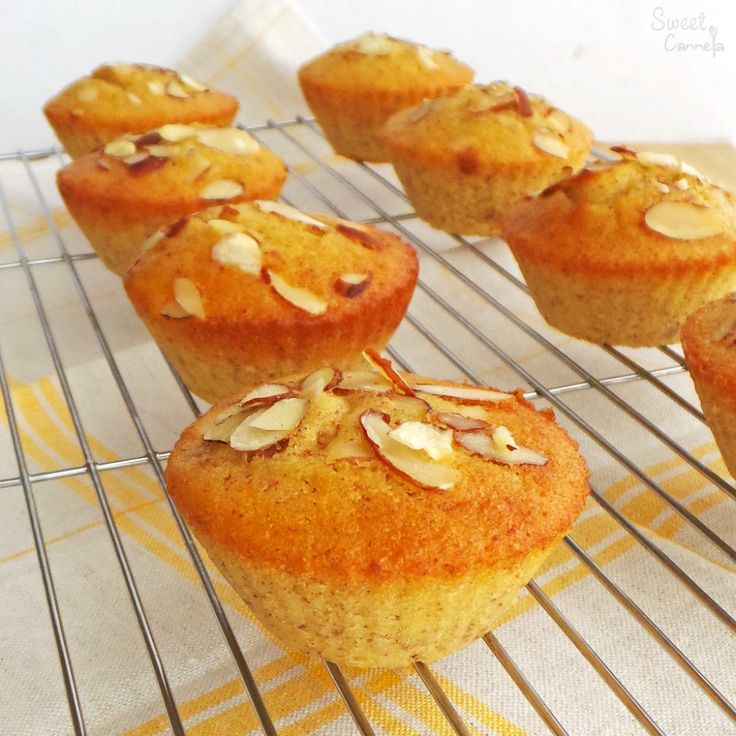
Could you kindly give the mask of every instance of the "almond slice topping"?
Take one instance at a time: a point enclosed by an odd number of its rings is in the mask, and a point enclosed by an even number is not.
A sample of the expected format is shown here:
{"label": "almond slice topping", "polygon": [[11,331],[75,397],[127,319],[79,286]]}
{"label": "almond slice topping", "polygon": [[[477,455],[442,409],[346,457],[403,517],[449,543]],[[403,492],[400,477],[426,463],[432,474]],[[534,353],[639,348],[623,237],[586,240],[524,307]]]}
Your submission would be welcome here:
{"label": "almond slice topping", "polygon": [[245,407],[256,404],[263,403],[271,403],[282,398],[287,398],[291,396],[293,392],[287,385],[281,384],[264,384],[253,389],[241,399],[238,405],[241,407]]}
{"label": "almond slice topping", "polygon": [[170,142],[177,142],[194,136],[197,129],[189,125],[172,123],[163,125],[157,129],[157,131],[163,140]]}
{"label": "almond slice topping", "polygon": [[262,262],[261,251],[257,240],[243,232],[232,232],[227,234],[212,247],[212,259],[225,266],[232,266],[247,274],[258,276],[261,270]]}
{"label": "almond slice topping", "polygon": [[459,431],[465,431],[485,429],[490,426],[487,421],[479,418],[468,417],[462,414],[450,412],[440,412],[434,415],[438,421],[446,426]]}
{"label": "almond slice topping", "polygon": [[307,289],[292,286],[279,275],[271,270],[266,271],[272,287],[277,294],[294,306],[313,315],[320,315],[324,313],[328,306],[326,302]]}
{"label": "almond slice topping", "polygon": [[260,146],[257,142],[250,134],[245,131],[234,128],[210,128],[196,131],[196,138],[203,144],[211,148],[227,153],[238,155],[242,155],[254,153],[260,150]]}
{"label": "almond slice topping", "polygon": [[141,105],[142,103],[142,99],[137,95],[131,92],[127,92],[127,97],[131,104],[137,105]]}
{"label": "almond slice topping", "polygon": [[322,230],[327,230],[327,225],[311,217],[305,213],[291,206],[280,202],[268,200],[257,200],[253,203],[263,212],[268,213],[274,213],[291,220],[314,226]]}
{"label": "almond slice topping", "polygon": [[406,116],[406,121],[409,123],[413,123],[417,122],[423,118],[429,113],[433,106],[431,100],[425,100],[411,109]]}
{"label": "almond slice topping", "polygon": [[271,449],[277,451],[286,447],[291,430],[276,431],[263,429],[251,426],[251,422],[258,420],[259,416],[269,410],[268,407],[257,410],[246,417],[231,433],[229,442],[231,447],[236,450],[246,452],[256,452]]}
{"label": "almond slice topping", "polygon": [[386,34],[376,34],[369,32],[357,38],[353,45],[353,49],[364,55],[390,55],[394,49],[394,43]]}
{"label": "almond slice topping", "polygon": [[553,134],[548,130],[542,128],[538,128],[533,132],[531,141],[537,148],[550,155],[563,159],[567,158],[569,154],[569,146]]}
{"label": "almond slice topping", "polygon": [[666,184],[658,180],[656,181],[655,182],[655,186],[660,193],[667,194],[670,192],[670,187]]}
{"label": "almond slice topping", "polygon": [[544,122],[546,126],[558,133],[564,135],[570,130],[571,126],[570,118],[562,111],[558,109],[554,109],[545,117]]}
{"label": "almond slice topping", "polygon": [[360,423],[367,440],[379,458],[402,477],[420,487],[443,490],[450,490],[460,479],[461,475],[456,469],[441,464],[428,458],[424,451],[412,449],[388,435],[391,430],[387,416],[378,411],[368,410],[361,415]]}
{"label": "almond slice topping", "polygon": [[243,185],[237,181],[229,179],[219,179],[209,183],[200,191],[199,195],[201,199],[210,200],[222,200],[234,198],[242,194],[244,190]]}
{"label": "almond slice topping", "polygon": [[165,89],[163,83],[158,80],[150,80],[147,85],[150,92],[155,96],[161,96],[165,93]]}
{"label": "almond slice topping", "polygon": [[228,443],[233,432],[242,422],[248,412],[237,405],[230,407],[218,415],[213,422],[203,434],[203,439],[209,441],[218,441]]}
{"label": "almond slice topping", "polygon": [[679,163],[677,159],[673,154],[643,151],[636,154],[636,157],[641,164],[646,165],[657,165],[675,168],[679,168]]}
{"label": "almond slice topping", "polygon": [[219,234],[223,235],[233,233],[244,231],[241,225],[235,222],[228,220],[215,218],[207,221],[207,224]]}
{"label": "almond slice topping", "polygon": [[375,393],[388,393],[393,387],[390,381],[380,373],[373,371],[351,371],[343,374],[339,384],[333,388],[335,393],[342,393],[356,391],[365,391]]}
{"label": "almond slice topping", "polygon": [[451,429],[443,429],[428,423],[417,421],[405,421],[389,431],[388,436],[411,449],[424,451],[432,460],[439,460],[452,454],[453,450],[452,441],[453,437]]}
{"label": "almond slice topping", "polygon": [[674,201],[663,201],[653,205],[645,212],[644,221],[650,229],[669,238],[680,240],[693,240],[715,236],[721,234],[724,230],[724,225],[721,219],[715,211],[707,207],[688,202]]}
{"label": "almond slice topping", "polygon": [[369,284],[370,279],[368,274],[349,273],[344,273],[339,276],[335,286],[338,293],[349,298],[355,298],[365,291]]}
{"label": "almond slice topping", "polygon": [[684,177],[682,177],[675,182],[675,186],[679,189],[683,191],[689,189],[689,183],[687,179]]}
{"label": "almond slice topping", "polygon": [[438,69],[438,65],[433,51],[427,47],[420,45],[416,49],[418,59],[421,65],[428,70]]}
{"label": "almond slice topping", "polygon": [[512,399],[514,395],[481,387],[473,386],[454,386],[439,384],[414,384],[414,390],[447,398],[459,399],[462,402],[494,402]]}
{"label": "almond slice topping", "polygon": [[410,385],[406,382],[394,368],[390,360],[383,358],[374,348],[366,348],[362,354],[364,359],[385,378],[390,382],[397,393],[409,396],[414,396],[414,391]]}
{"label": "almond slice topping", "polygon": [[362,435],[359,438],[352,440],[335,441],[328,446],[326,460],[330,462],[342,459],[356,459],[371,458],[375,457],[375,453],[371,446]]}
{"label": "almond slice topping", "polygon": [[186,86],[193,90],[197,92],[203,92],[208,90],[208,87],[197,81],[192,78],[186,74],[180,73],[179,78]]}
{"label": "almond slice topping", "polygon": [[711,337],[713,341],[718,342],[732,336],[736,331],[736,303],[729,303],[729,312],[723,320],[718,324]]}
{"label": "almond slice topping", "polygon": [[172,79],[167,83],[166,87],[166,91],[170,96],[178,98],[188,98],[189,94],[184,88],[178,81]]}
{"label": "almond slice topping", "polygon": [[173,300],[164,305],[164,306],[161,310],[160,314],[165,317],[177,319],[187,318],[192,316],[189,312],[185,311],[176,301]]}
{"label": "almond slice topping", "polygon": [[340,383],[342,376],[342,372],[338,369],[329,366],[318,369],[307,375],[300,383],[300,392],[302,396],[309,399],[313,399],[324,391],[329,391]]}
{"label": "almond slice topping", "polygon": [[201,319],[205,319],[205,312],[200,293],[196,285],[190,279],[182,277],[178,277],[174,279],[174,299],[187,314]]}
{"label": "almond slice topping", "polygon": [[253,415],[248,425],[254,428],[271,431],[291,431],[296,428],[303,418],[306,412],[308,400],[304,398],[291,397],[276,402]]}
{"label": "almond slice topping", "polygon": [[357,242],[371,250],[381,249],[383,245],[375,232],[365,226],[358,223],[353,223],[342,221],[336,225],[337,232]]}
{"label": "almond slice topping", "polygon": [[123,138],[118,138],[109,142],[104,146],[103,151],[105,154],[116,157],[123,158],[128,157],[136,153],[136,146],[133,141]]}
{"label": "almond slice topping", "polygon": [[516,98],[519,114],[523,117],[532,117],[533,111],[530,100],[527,93],[523,88],[516,86],[512,88]]}
{"label": "almond slice topping", "polygon": [[509,430],[502,426],[494,429],[491,435],[484,431],[455,432],[454,437],[459,444],[473,454],[508,465],[520,465],[525,464],[541,466],[546,464],[550,460],[546,456],[531,449],[518,445]]}

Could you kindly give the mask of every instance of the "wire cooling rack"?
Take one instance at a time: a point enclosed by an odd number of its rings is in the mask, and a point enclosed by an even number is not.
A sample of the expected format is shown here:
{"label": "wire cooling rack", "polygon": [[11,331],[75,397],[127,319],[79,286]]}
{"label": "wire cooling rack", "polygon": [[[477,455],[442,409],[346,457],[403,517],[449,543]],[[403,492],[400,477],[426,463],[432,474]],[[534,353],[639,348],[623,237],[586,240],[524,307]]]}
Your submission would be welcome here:
{"label": "wire cooling rack", "polygon": [[[618,534],[650,560],[649,585],[643,590],[630,590],[596,560],[596,539],[581,543],[568,536],[563,543],[599,586],[605,618],[622,614],[664,654],[702,697],[693,699],[693,707],[718,712],[725,733],[736,733],[736,685],[690,653],[692,638],[672,634],[650,611],[650,598],[661,588],[692,610],[692,637],[698,639],[702,618],[724,635],[713,642],[714,649],[729,651],[733,663],[736,606],[733,598],[706,584],[674,558],[668,545],[630,516],[625,505],[608,499],[600,488],[616,478],[630,477],[679,521],[695,552],[728,566],[735,562],[733,523],[718,524],[686,499],[676,498],[648,457],[684,466],[733,513],[736,492],[716,456],[686,449],[689,434],[703,431],[703,419],[679,349],[625,350],[567,340],[547,327],[534,310],[524,284],[506,247],[497,241],[456,238],[430,229],[417,219],[389,167],[351,163],[333,156],[316,123],[301,118],[249,127],[253,135],[288,161],[291,175],[282,198],[294,206],[376,224],[396,232],[416,248],[421,261],[420,280],[411,308],[387,352],[404,369],[505,387],[524,386],[527,397],[539,406],[552,406],[560,420],[579,441],[593,468],[591,507],[607,516]],[[84,662],[71,651],[66,631],[78,609],[67,609],[58,594],[38,499],[38,488],[47,481],[83,476],[93,487],[168,721],[167,732],[179,735],[189,732],[171,682],[171,661],[165,664],[147,608],[146,594],[140,588],[102,476],[107,472],[137,466],[148,468],[165,493],[163,469],[170,447],[157,447],[146,420],[148,415],[126,383],[118,352],[99,313],[101,304],[82,271],[96,256],[85,248],[72,248],[56,226],[48,193],[54,166],[41,169],[36,161],[66,163],[62,151],[51,149],[4,154],[0,161],[13,163],[22,173],[29,196],[23,205],[44,219],[51,233],[51,251],[27,253],[8,188],[1,180],[2,210],[14,255],[0,262],[0,274],[21,274],[43,337],[42,346],[62,390],[80,456],[79,464],[35,471],[23,444],[4,339],[0,334],[0,384],[17,472],[0,479],[0,491],[22,490],[68,705],[70,734],[89,734],[84,687],[79,684]],[[44,295],[46,269],[61,269],[68,284],[66,297],[80,306],[144,452],[112,460],[100,460],[90,442],[82,404],[89,399],[78,386],[72,387],[63,337]],[[539,581],[531,581],[526,590],[556,630],[577,652],[581,678],[598,679],[623,708],[621,733],[682,733],[651,697],[641,697],[636,663],[613,664],[611,651],[626,650],[626,642],[603,620],[587,621],[553,601]],[[548,686],[554,671],[542,683],[518,661],[528,661],[515,642],[504,642],[502,634],[490,632],[481,640],[537,715],[538,733],[581,734],[576,716]],[[213,582],[213,573],[203,560],[190,533],[167,496],[168,508],[252,705],[262,734],[280,733]],[[417,662],[415,672],[445,717],[444,732],[467,734],[480,732],[442,687],[433,667]],[[386,733],[369,720],[351,682],[334,664],[324,664],[359,734]],[[191,417],[201,411],[198,404],[175,376]],[[18,305],[3,308],[9,320]],[[595,712],[595,702],[576,706]]]}

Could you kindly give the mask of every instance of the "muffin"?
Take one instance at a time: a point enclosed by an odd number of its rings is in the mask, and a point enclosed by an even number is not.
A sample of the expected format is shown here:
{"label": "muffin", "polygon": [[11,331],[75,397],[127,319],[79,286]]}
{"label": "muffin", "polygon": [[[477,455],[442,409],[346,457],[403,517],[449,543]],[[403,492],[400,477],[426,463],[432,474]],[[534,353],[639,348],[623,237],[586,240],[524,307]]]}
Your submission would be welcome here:
{"label": "muffin", "polygon": [[390,159],[403,186],[418,215],[432,226],[455,234],[496,236],[500,231],[500,218],[512,203],[527,195],[538,192],[582,167],[589,152],[591,133],[584,125],[539,97],[504,82],[495,82],[487,86],[467,85],[392,116],[382,130],[382,139],[390,153]]}
{"label": "muffin", "polygon": [[592,164],[575,177],[559,183],[537,197],[530,198],[516,205],[504,221],[504,235],[519,265],[539,311],[552,326],[569,335],[593,342],[635,346],[653,346],[675,342],[684,319],[703,303],[718,298],[736,288],[736,198],[710,183],[692,167],[667,154],[638,153],[620,147],[621,161]]}
{"label": "muffin", "polygon": [[362,667],[398,667],[417,660],[432,662],[472,642],[495,624],[576,519],[588,494],[587,471],[574,441],[555,423],[552,411],[537,412],[519,394],[439,382],[411,375],[398,376],[389,365],[382,373],[362,371],[347,374],[329,366],[304,377],[279,379],[277,383],[251,387],[217,405],[183,432],[167,464],[167,485],[180,511],[211,558],[264,625],[286,645],[343,665]]}
{"label": "muffin", "polygon": [[57,175],[58,188],[70,213],[106,266],[121,276],[137,257],[141,249],[162,236],[159,228],[191,213],[219,202],[234,202],[277,198],[286,177],[286,166],[274,153],[261,147],[247,132],[233,128],[216,128],[197,125],[168,124],[142,135],[126,135],[108,142],[102,149],[85,155],[62,168]]}
{"label": "muffin", "polygon": [[101,65],[88,76],[76,81],[46,103],[44,110],[46,117],[68,154],[73,158],[83,155],[126,133],[143,133],[167,123],[188,123],[195,122],[224,127],[232,124],[239,105],[234,97],[209,88],[186,76],[169,69],[143,64]]}
{"label": "muffin", "polygon": [[681,330],[681,339],[686,361],[703,409],[707,423],[712,431],[728,470],[736,479],[736,293],[732,293],[719,300],[707,303],[687,318]]}
{"label": "muffin", "polygon": [[327,360],[347,370],[359,362],[365,344],[385,346],[406,312],[417,279],[418,267],[415,251],[398,237],[366,225],[307,214],[271,200],[249,204],[212,208],[178,222],[129,269],[124,282],[129,298],[156,341],[192,392],[211,403],[230,395],[245,386],[320,367]]}
{"label": "muffin", "polygon": [[379,136],[380,130],[388,118],[396,112],[471,81],[474,73],[470,68],[456,60],[448,52],[431,50],[427,47],[381,34],[367,33],[358,38],[336,46],[301,67],[298,76],[303,95],[330,143],[336,152],[353,159],[380,162],[389,161],[388,153]]}

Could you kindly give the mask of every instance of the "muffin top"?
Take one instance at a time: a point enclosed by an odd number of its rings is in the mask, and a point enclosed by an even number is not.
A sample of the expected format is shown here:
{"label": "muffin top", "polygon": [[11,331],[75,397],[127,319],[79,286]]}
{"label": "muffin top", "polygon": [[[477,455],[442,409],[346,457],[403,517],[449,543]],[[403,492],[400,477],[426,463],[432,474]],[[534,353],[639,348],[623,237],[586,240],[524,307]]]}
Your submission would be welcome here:
{"label": "muffin top", "polygon": [[732,400],[736,393],[736,293],[731,293],[725,297],[702,306],[686,320],[681,330],[681,338],[689,366],[696,361],[699,375],[707,374],[709,381],[724,392],[724,397]]}
{"label": "muffin top", "polygon": [[369,89],[400,92],[417,88],[443,88],[458,86],[471,81],[474,73],[469,67],[453,58],[449,51],[436,51],[409,41],[397,39],[387,35],[369,32],[353,40],[339,44],[302,66],[299,71],[299,78],[314,85],[349,90]]}
{"label": "muffin top", "polygon": [[400,286],[413,288],[417,275],[417,258],[412,248],[397,237],[370,226],[306,213],[278,202],[261,200],[252,203],[212,208],[186,218],[154,236],[155,245],[143,253],[125,277],[125,288],[138,309],[154,319],[177,320],[182,331],[200,330],[205,339],[218,324],[224,330],[235,324],[249,323],[262,329],[289,325],[305,330],[330,321],[337,312],[342,316],[354,313],[356,319],[371,319],[367,309],[380,308],[382,301],[393,297]]}
{"label": "muffin top", "polygon": [[486,86],[468,84],[391,116],[383,129],[383,138],[394,152],[423,161],[452,164],[457,161],[461,170],[470,173],[485,164],[499,165],[530,166],[578,159],[590,147],[591,133],[582,123],[549,104],[545,99],[504,82],[494,82]]}
{"label": "muffin top", "polygon": [[165,210],[168,206],[179,212],[184,207],[193,211],[220,201],[252,199],[268,195],[274,190],[274,181],[280,186],[286,178],[286,166],[274,153],[262,147],[245,131],[234,128],[218,128],[196,124],[167,124],[141,135],[127,134],[109,142],[101,149],[82,156],[61,169],[57,177],[61,192],[75,191],[102,203],[109,202],[133,207],[146,203]]}
{"label": "muffin top", "polygon": [[90,75],[74,82],[46,103],[44,110],[49,117],[55,120],[72,119],[79,127],[92,129],[113,124],[131,132],[141,132],[166,122],[192,122],[230,113],[233,119],[238,108],[238,102],[234,97],[210,88],[174,70],[143,64],[100,65]]}
{"label": "muffin top", "polygon": [[233,548],[249,560],[295,573],[357,579],[410,579],[428,575],[450,577],[489,566],[511,564],[567,531],[582,508],[588,491],[586,468],[574,442],[555,422],[551,411],[538,412],[520,395],[399,374],[373,351],[365,351],[375,370],[343,374],[333,367],[244,391],[242,395],[218,404],[183,432],[168,462],[167,479],[173,498],[197,531]]}
{"label": "muffin top", "polygon": [[714,185],[692,167],[669,154],[637,152],[617,146],[620,160],[590,164],[577,175],[557,183],[538,196],[529,198],[515,205],[503,222],[504,234],[514,248],[531,254],[540,261],[565,265],[578,270],[626,274],[645,268],[674,273],[686,268],[707,268],[736,258],[736,198],[723,189]]}

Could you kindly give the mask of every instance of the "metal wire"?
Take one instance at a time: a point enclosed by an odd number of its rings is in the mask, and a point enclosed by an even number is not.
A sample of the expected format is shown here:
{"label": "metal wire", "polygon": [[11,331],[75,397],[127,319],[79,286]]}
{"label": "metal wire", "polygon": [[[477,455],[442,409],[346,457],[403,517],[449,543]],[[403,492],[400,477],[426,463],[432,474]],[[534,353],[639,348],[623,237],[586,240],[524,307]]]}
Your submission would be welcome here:
{"label": "metal wire", "polygon": [[[42,481],[84,476],[92,483],[173,733],[186,732],[137,587],[100,475],[104,471],[140,466],[150,467],[165,493],[162,464],[169,451],[156,452],[95,312],[94,305],[77,272],[77,263],[94,257],[91,253],[71,254],[55,226],[31,161],[53,157],[64,163],[57,148],[0,154],[0,161],[17,161],[23,166],[60,254],[34,259],[26,256],[13,222],[11,210],[0,184],[2,210],[19,258],[0,265],[0,270],[23,270],[48,350],[65,398],[84,463],[49,471],[30,473],[19,434],[8,376],[0,352],[0,385],[18,469],[17,476],[0,479],[0,488],[22,487],[69,706],[73,733],[78,736],[86,734],[85,721],[51,569],[35,504],[33,485]],[[736,561],[736,550],[564,401],[564,397],[591,390],[612,404],[651,438],[683,460],[706,481],[732,499],[736,497],[734,487],[612,390],[620,384],[644,383],[701,424],[702,412],[661,379],[687,371],[681,355],[667,346],[659,350],[671,364],[651,371],[618,349],[604,345],[603,350],[626,370],[599,378],[539,333],[445,257],[411,232],[406,223],[416,217],[411,210],[391,215],[373,197],[328,163],[295,132],[302,130],[321,143],[321,132],[312,120],[300,118],[248,127],[267,146],[269,135],[276,135],[300,152],[344,191],[367,205],[373,214],[361,221],[391,225],[424,255],[441,265],[468,293],[472,293],[561,364],[572,370],[579,380],[555,386],[544,385],[429,284],[420,279],[419,289],[433,305],[528,384],[527,399],[546,399],[588,437],[728,558]],[[65,265],[140,440],[145,454],[104,462],[94,460],[48,317],[35,280],[34,271],[52,264]],[[736,707],[618,584],[570,537],[564,541],[579,564],[583,565],[616,605],[625,610],[722,712],[736,723]],[[168,506],[252,703],[261,729],[267,735],[278,733],[193,540],[167,495]],[[530,594],[580,652],[614,694],[648,733],[663,734],[662,728],[537,584],[528,584]],[[736,622],[732,614],[668,556],[666,552],[594,488],[591,497],[625,534],[646,551],[728,629],[736,632]],[[482,639],[551,733],[562,736],[568,731],[493,633]],[[442,342],[425,318],[410,312],[405,320],[417,336],[472,382],[482,381],[467,359]],[[462,736],[472,732],[429,668],[419,661],[414,668],[454,732]],[[330,662],[324,664],[360,735],[373,736],[375,732],[340,669]],[[458,237],[463,247],[522,293],[526,293],[525,284],[477,245]],[[347,216],[339,201],[292,167],[292,178],[337,216]],[[375,168],[357,164],[376,185],[406,201],[404,193]],[[414,361],[395,344],[387,349],[392,359],[405,370],[415,371]],[[172,372],[193,415],[198,414],[198,406],[176,373]]]}

